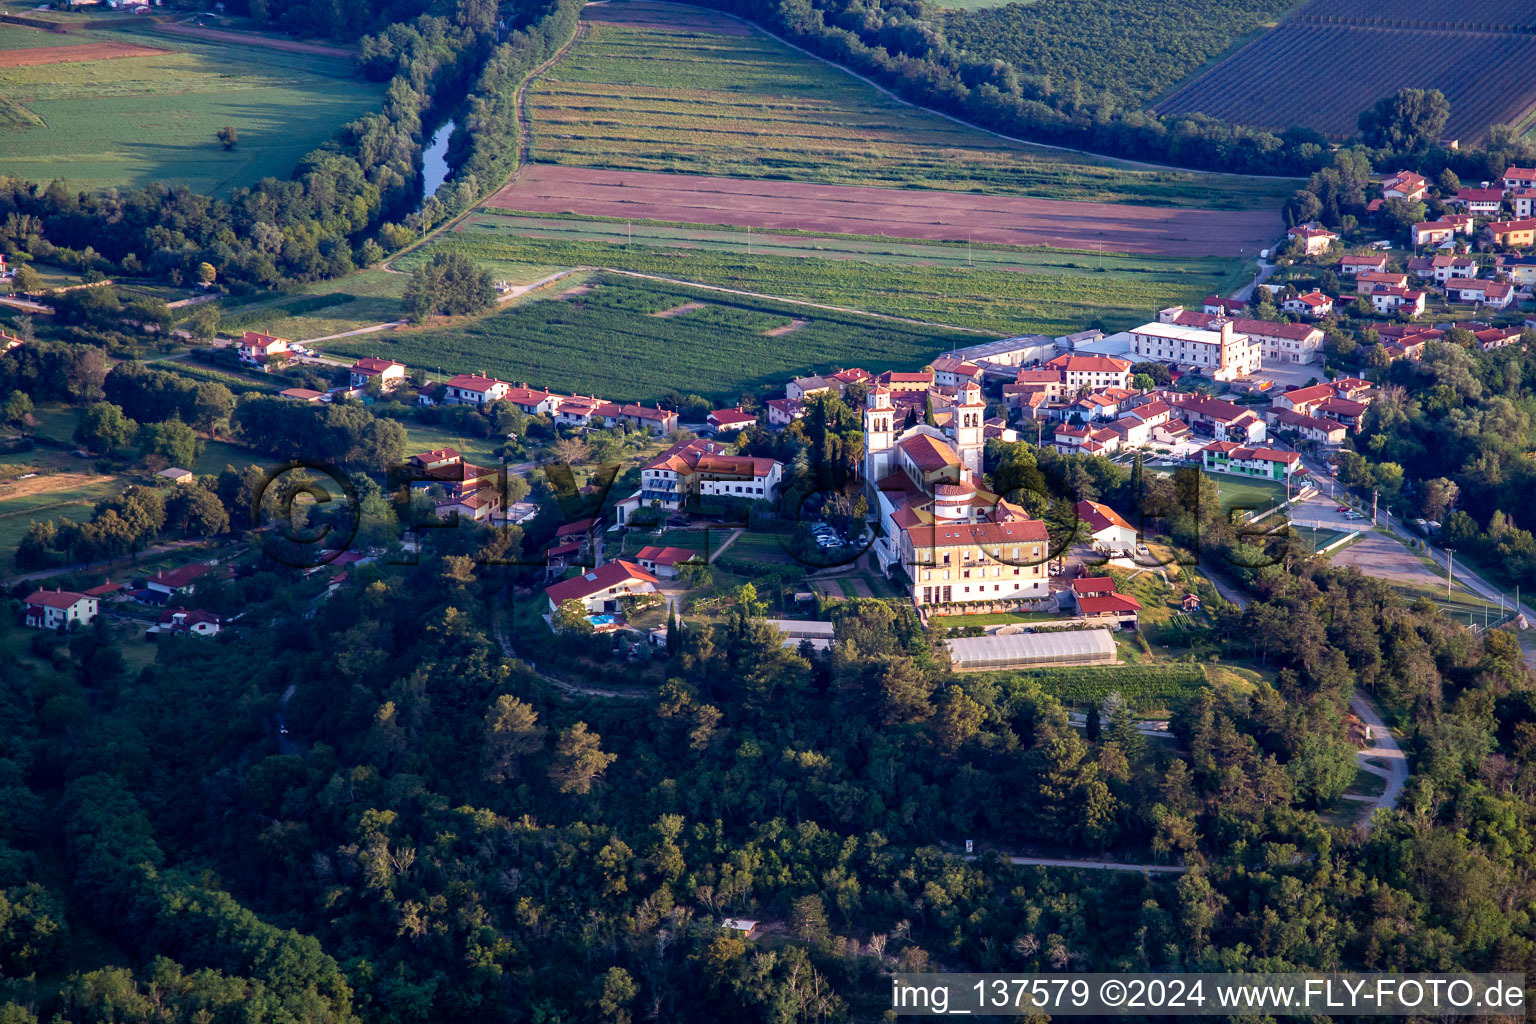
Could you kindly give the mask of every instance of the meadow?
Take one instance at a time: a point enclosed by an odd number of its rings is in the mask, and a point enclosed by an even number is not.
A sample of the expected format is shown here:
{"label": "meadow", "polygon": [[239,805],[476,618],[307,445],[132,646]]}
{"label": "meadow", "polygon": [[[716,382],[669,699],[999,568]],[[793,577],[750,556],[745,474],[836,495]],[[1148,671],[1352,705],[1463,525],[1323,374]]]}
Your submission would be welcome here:
{"label": "meadow", "polygon": [[344,332],[377,323],[399,320],[405,315],[401,300],[409,276],[378,269],[369,269],[276,295],[261,294],[247,302],[225,300],[219,327],[223,335],[238,334],[248,330],[259,331],[298,341]]}
{"label": "meadow", "polygon": [[1020,194],[1053,198],[1231,209],[1274,207],[1294,188],[1294,183],[1145,169],[1111,160],[1010,141],[907,105],[844,73],[720,15],[694,10],[680,16],[668,8],[632,2],[586,9],[584,33],[567,56],[535,82],[527,93],[534,161],[600,168]]}
{"label": "meadow", "polygon": [[[576,219],[477,214],[432,248],[450,246],[468,254],[501,278],[532,280],[543,267],[597,266],[641,272],[1003,334],[1038,332],[1059,335],[1097,324],[1111,331],[1143,323],[1169,304],[1195,302],[1213,292],[1227,293],[1242,280],[1246,266],[1235,260],[1125,255],[1022,247],[910,242],[887,239],[781,233],[765,236],[732,230]],[[431,248],[396,262],[410,270]]]}
{"label": "meadow", "polygon": [[[168,52],[143,56],[0,69],[0,173],[44,181],[62,177],[74,188],[142,187],[152,182],[181,183],[199,191],[221,195],[266,176],[287,178],[304,155],[330,138],[340,125],[380,105],[383,87],[362,81],[347,60],[155,33],[143,27],[62,35],[8,25],[0,45],[11,50],[39,38],[51,46],[107,41],[156,47]],[[240,140],[232,151],[223,150],[214,133],[224,125],[236,128]]]}
{"label": "meadow", "polygon": [[[599,274],[586,292],[528,302],[462,325],[385,333],[327,343],[322,348],[335,355],[375,354],[433,372],[483,371],[504,379],[619,400],[654,401],[674,390],[723,399],[748,391],[778,387],[790,377],[857,364],[873,371],[922,365],[949,348],[976,340],[974,334],[875,320],[857,315],[807,310],[777,302],[722,295],[671,284]],[[799,319],[805,324],[778,338],[767,333]],[[672,316],[652,315],[695,302],[700,307]]]}

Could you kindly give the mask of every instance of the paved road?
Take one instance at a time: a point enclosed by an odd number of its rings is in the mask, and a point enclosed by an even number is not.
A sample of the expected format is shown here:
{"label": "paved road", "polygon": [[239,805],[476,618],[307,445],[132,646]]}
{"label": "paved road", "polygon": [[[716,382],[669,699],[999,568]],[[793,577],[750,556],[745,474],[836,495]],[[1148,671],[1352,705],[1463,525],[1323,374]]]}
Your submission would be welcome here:
{"label": "paved road", "polygon": [[1230,298],[1246,302],[1251,298],[1258,286],[1268,280],[1273,274],[1276,268],[1274,263],[1262,259],[1258,261],[1258,272],[1253,280],[1236,291]]}
{"label": "paved road", "polygon": [[[1351,701],[1351,710],[1370,727],[1373,745],[1357,753],[1357,760],[1361,769],[1388,780],[1383,793],[1374,801],[1364,826],[1368,831],[1372,826],[1376,810],[1393,810],[1397,806],[1408,777],[1408,769],[1405,755],[1382,720],[1375,706],[1361,693]],[[1387,768],[1368,762],[1367,758],[1386,762]]]}

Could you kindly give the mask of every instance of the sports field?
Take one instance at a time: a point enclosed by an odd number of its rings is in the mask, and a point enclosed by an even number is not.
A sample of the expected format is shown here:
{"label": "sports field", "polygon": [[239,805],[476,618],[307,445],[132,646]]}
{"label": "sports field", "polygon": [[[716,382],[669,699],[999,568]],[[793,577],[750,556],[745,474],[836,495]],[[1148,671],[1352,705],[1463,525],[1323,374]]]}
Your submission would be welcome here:
{"label": "sports field", "polygon": [[[747,235],[745,230],[575,218],[479,214],[468,219],[441,244],[462,250],[506,280],[533,281],[553,267],[592,266],[617,268],[988,331],[1001,335],[1033,332],[1063,334],[1098,322],[1111,331],[1144,322],[1154,309],[1232,290],[1244,277],[1244,265],[1234,260],[1138,256],[1038,248],[915,242],[882,238],[785,232]],[[395,264],[411,270],[420,253]]]}
{"label": "sports field", "polygon": [[1101,202],[1127,202],[1227,209],[1275,209],[1297,183],[1144,169],[1104,159],[1010,141],[906,105],[849,75],[719,13],[626,0],[586,7],[583,34],[567,56],[537,80],[528,92],[533,160],[565,166],[1011,194]]}
{"label": "sports field", "polygon": [[[44,181],[63,177],[72,188],[139,187],[155,181],[184,184],[217,195],[267,176],[286,178],[305,154],[331,137],[340,125],[379,105],[384,88],[356,77],[349,59],[154,32],[142,24],[118,31],[54,33],[12,25],[0,26],[0,173]],[[232,152],[222,149],[214,133],[225,125],[236,128],[240,140]]]}
{"label": "sports field", "polygon": [[[339,355],[375,354],[435,373],[482,371],[503,379],[612,399],[653,401],[673,390],[726,399],[745,391],[780,386],[793,376],[859,364],[872,371],[922,365],[947,349],[976,341],[976,335],[821,311],[691,289],[677,285],[600,274],[593,281],[564,289],[551,298],[531,301],[464,325],[449,328],[393,331],[323,344],[324,352]],[[790,332],[770,333],[803,320]]]}

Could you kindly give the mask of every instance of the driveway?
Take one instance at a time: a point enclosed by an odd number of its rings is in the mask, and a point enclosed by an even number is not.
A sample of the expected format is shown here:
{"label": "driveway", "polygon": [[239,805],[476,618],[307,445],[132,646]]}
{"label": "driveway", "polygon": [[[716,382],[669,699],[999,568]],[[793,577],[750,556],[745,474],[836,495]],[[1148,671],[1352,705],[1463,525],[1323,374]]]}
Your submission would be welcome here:
{"label": "driveway", "polygon": [[[1397,806],[1408,777],[1408,768],[1405,755],[1382,720],[1374,704],[1364,694],[1357,694],[1351,702],[1350,708],[1370,729],[1373,744],[1357,754],[1357,762],[1363,770],[1387,780],[1384,791],[1372,804],[1363,826],[1368,830],[1373,826],[1374,813],[1378,810],[1392,810]],[[1370,762],[1366,758],[1387,763],[1385,768]]]}

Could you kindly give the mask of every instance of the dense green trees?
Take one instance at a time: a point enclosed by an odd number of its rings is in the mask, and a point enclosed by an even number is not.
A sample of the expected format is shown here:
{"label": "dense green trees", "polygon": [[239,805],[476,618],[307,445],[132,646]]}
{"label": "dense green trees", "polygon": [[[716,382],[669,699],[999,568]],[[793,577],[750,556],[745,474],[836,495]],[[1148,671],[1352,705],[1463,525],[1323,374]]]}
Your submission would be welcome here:
{"label": "dense green trees", "polygon": [[480,268],[466,255],[452,251],[438,251],[415,271],[405,291],[403,302],[412,319],[419,322],[432,315],[460,315],[484,311],[496,303],[495,290],[489,272]]}

